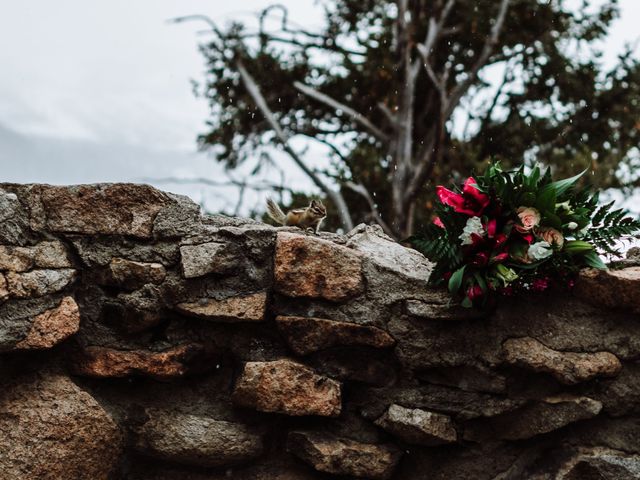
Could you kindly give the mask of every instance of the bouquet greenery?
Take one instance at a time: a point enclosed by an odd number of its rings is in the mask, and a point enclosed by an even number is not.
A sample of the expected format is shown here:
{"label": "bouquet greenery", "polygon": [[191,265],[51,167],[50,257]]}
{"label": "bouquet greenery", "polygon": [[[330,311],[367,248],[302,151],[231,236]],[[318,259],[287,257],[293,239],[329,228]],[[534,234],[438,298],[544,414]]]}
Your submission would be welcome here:
{"label": "bouquet greenery", "polygon": [[619,256],[618,247],[620,239],[637,234],[640,230],[640,221],[629,217],[624,209],[613,209],[613,202],[599,206],[598,193],[594,193],[587,187],[578,189],[577,182],[585,172],[568,179],[553,181],[549,168],[544,172],[537,166],[528,174],[523,167],[514,171],[503,171],[499,164],[492,164],[482,177],[467,179],[461,189],[456,192],[437,186],[438,203],[434,222],[409,240],[413,246],[436,264],[430,279],[431,284],[448,284],[449,292],[462,299],[462,306],[488,306],[494,303],[498,295],[512,295],[518,292],[571,288],[577,273],[582,267],[606,268],[599,254],[610,254]]}

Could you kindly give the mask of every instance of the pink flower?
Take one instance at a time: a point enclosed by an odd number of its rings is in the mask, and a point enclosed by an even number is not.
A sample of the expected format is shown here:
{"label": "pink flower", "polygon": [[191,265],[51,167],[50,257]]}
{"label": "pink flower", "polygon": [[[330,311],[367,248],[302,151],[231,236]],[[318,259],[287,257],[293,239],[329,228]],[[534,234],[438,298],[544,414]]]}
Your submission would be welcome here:
{"label": "pink flower", "polygon": [[433,220],[433,224],[441,228],[446,228],[439,217],[435,217]]}
{"label": "pink flower", "polygon": [[540,213],[537,209],[530,207],[520,207],[516,210],[521,223],[521,225],[516,225],[515,228],[521,233],[527,233],[539,224],[541,219]]}
{"label": "pink flower", "polygon": [[549,227],[543,227],[535,230],[537,236],[551,245],[555,245],[560,248],[564,245],[564,238],[561,232],[553,228]]}
{"label": "pink flower", "polygon": [[462,193],[459,194],[447,189],[443,186],[437,186],[436,191],[439,200],[444,204],[453,207],[455,212],[459,213],[463,213],[470,216],[480,216],[490,201],[489,196],[479,191],[477,187],[477,183],[474,178],[470,177],[464,182]]}

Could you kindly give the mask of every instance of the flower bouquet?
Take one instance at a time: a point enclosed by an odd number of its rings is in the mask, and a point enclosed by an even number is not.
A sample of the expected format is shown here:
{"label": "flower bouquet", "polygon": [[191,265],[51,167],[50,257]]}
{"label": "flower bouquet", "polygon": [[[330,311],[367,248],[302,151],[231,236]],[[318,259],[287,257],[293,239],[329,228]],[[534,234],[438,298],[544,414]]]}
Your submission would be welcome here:
{"label": "flower bouquet", "polygon": [[568,179],[553,181],[549,168],[544,172],[536,165],[529,174],[522,167],[515,171],[503,171],[499,164],[492,164],[482,177],[467,179],[459,192],[455,192],[439,185],[436,191],[439,201],[435,210],[437,216],[432,224],[410,239],[413,246],[436,264],[429,281],[436,285],[446,283],[451,294],[462,299],[462,306],[491,306],[499,295],[512,295],[519,292],[566,289],[572,287],[577,273],[582,267],[606,268],[599,254],[619,255],[617,247],[621,238],[633,235],[640,231],[640,222],[628,216],[626,211],[613,208],[613,202],[598,206],[598,195],[587,188],[578,188],[577,182],[585,172]]}

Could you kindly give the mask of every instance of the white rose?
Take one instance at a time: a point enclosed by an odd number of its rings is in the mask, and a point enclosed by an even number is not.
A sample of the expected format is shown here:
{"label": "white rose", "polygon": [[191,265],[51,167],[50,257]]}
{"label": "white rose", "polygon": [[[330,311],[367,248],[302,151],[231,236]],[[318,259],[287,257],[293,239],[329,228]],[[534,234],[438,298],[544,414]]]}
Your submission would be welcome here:
{"label": "white rose", "polygon": [[484,237],[485,231],[480,218],[475,216],[468,219],[462,233],[459,237],[462,241],[462,245],[470,245],[473,243],[471,235],[474,234]]}
{"label": "white rose", "polygon": [[544,259],[552,255],[553,251],[551,250],[551,246],[548,242],[544,241],[540,241],[530,245],[527,252],[528,257],[535,261]]}

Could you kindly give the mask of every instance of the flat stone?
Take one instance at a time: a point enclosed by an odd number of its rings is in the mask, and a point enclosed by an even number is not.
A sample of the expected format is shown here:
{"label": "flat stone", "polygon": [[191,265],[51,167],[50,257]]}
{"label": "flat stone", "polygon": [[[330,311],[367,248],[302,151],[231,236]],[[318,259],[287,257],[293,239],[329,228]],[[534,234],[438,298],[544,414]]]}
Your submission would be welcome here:
{"label": "flat stone", "polygon": [[379,445],[363,443],[325,433],[305,431],[294,431],[289,433],[287,443],[287,450],[295,455],[318,471],[338,475],[349,475],[354,477],[381,480],[389,479],[393,473],[401,457],[401,452],[394,446],[385,444]]}
{"label": "flat stone", "polygon": [[150,263],[133,261],[121,258],[113,258],[109,264],[101,279],[101,284],[116,286],[128,290],[135,290],[147,284],[159,284],[163,282],[166,276],[166,271],[163,265],[159,263]]}
{"label": "flat stone", "polygon": [[72,264],[68,257],[67,250],[63,243],[59,241],[43,241],[32,247],[34,265],[39,268],[68,268],[72,267]]}
{"label": "flat stone", "polygon": [[573,456],[562,465],[554,478],[558,480],[597,480],[601,479],[622,480],[637,480],[640,476],[640,455],[630,455],[624,452],[600,447],[593,448],[582,448]]}
{"label": "flat stone", "polygon": [[33,254],[32,249],[25,247],[4,246],[0,246],[0,270],[18,272],[22,272],[30,270],[34,264]]}
{"label": "flat stone", "polygon": [[280,331],[293,351],[299,355],[305,355],[334,346],[368,346],[378,348],[388,348],[395,344],[394,339],[385,331],[376,327],[366,326],[345,322],[341,322],[317,318],[310,318],[290,316],[277,316],[276,322]]}
{"label": "flat stone", "polygon": [[171,202],[170,198],[164,193],[148,185],[122,184],[102,184],[67,186],[35,185],[31,187],[27,201],[31,209],[31,227],[38,231],[46,230],[52,232],[115,235],[127,235],[140,238],[148,238],[152,236],[154,219],[163,207]]}
{"label": "flat stone", "polygon": [[14,187],[15,185],[0,184],[0,225],[3,225],[0,229],[0,244],[8,244],[21,245],[25,242],[29,232],[28,217],[26,210],[21,204],[16,194],[10,191],[4,189]]}
{"label": "flat stone", "polygon": [[341,410],[341,388],[339,383],[329,378],[318,375],[310,367],[286,359],[268,362],[250,362],[246,363],[243,371],[235,386],[232,397],[235,404],[244,407],[266,412],[275,412],[293,416],[316,415],[334,417],[339,415]]}
{"label": "flat stone", "polygon": [[196,302],[187,302],[176,305],[176,310],[183,314],[212,321],[233,323],[238,322],[260,322],[264,320],[267,303],[267,292],[258,292],[247,296],[232,297],[221,300],[210,298],[203,298]]}
{"label": "flat stone", "polygon": [[630,310],[640,314],[640,266],[635,266],[617,270],[611,270],[588,269],[581,271],[574,289],[574,294],[583,300],[594,305],[612,308]]}
{"label": "flat stone", "polygon": [[68,259],[66,249],[62,243],[58,241],[44,241],[32,247],[8,246],[0,246],[0,270],[19,272],[25,272],[35,267],[47,269],[50,268],[68,268],[72,266],[70,260]]}
{"label": "flat stone", "polygon": [[8,272],[5,276],[7,283],[10,296],[16,298],[28,298],[39,297],[61,291],[75,279],[76,271],[72,269],[40,269],[22,273]]}
{"label": "flat stone", "polygon": [[58,307],[48,310],[41,314],[35,317],[27,337],[17,344],[14,348],[27,350],[38,349],[45,349],[50,348],[63,341],[78,331],[80,326],[80,314],[78,306],[72,297],[65,297]]}
{"label": "flat stone", "polygon": [[530,337],[507,339],[503,344],[503,354],[506,362],[532,371],[548,373],[562,383],[569,385],[580,383],[598,377],[614,377],[622,370],[622,365],[616,356],[608,352],[587,353],[561,352],[550,349],[535,339]]}
{"label": "flat stone", "polygon": [[227,250],[227,246],[223,243],[209,242],[196,245],[185,245],[180,247],[182,271],[185,278],[195,278],[214,273],[223,273],[233,267],[233,260],[223,253]]}
{"label": "flat stone", "polygon": [[427,411],[420,409],[414,409],[406,408],[396,404],[392,404],[382,417],[375,421],[376,424],[393,435],[411,444],[430,446],[441,445],[457,441],[457,434],[452,421],[450,417],[442,414]]}
{"label": "flat stone", "polygon": [[318,238],[285,232],[279,232],[277,236],[275,260],[275,288],[277,292],[290,297],[299,297],[320,298],[335,302],[343,302],[363,292],[364,288],[364,283],[362,271],[362,254],[348,248]]}
{"label": "flat stone", "polygon": [[433,264],[417,251],[403,246],[384,234],[382,228],[376,225],[360,225],[348,234],[347,246],[361,252],[369,258],[378,266],[392,272],[408,281],[427,282],[433,268]]}
{"label": "flat stone", "polygon": [[112,476],[119,463],[123,447],[123,437],[116,423],[92,396],[78,387],[67,376],[44,373],[36,376],[23,377],[3,385],[3,392],[0,398],[0,472],[0,478],[8,480],[28,479],[49,480],[71,479],[84,480],[106,480]]}
{"label": "flat stone", "polygon": [[419,318],[438,321],[457,321],[483,318],[487,314],[479,310],[464,308],[454,301],[450,295],[444,291],[438,290],[430,291],[427,299],[423,300],[413,299],[407,299],[405,302],[405,310],[408,315]]}
{"label": "flat stone", "polygon": [[9,295],[8,284],[4,274],[0,273],[0,302],[2,302],[9,298]]}
{"label": "flat stone", "polygon": [[160,352],[154,352],[146,350],[119,350],[105,347],[93,346],[85,348],[81,354],[73,360],[72,369],[76,375],[100,378],[119,378],[133,376],[146,376],[161,380],[167,380],[182,377],[189,372],[191,364],[203,351],[202,346],[198,344],[185,344]]}
{"label": "flat stone", "polygon": [[262,437],[244,425],[225,421],[216,420],[208,417],[164,411],[154,409],[146,412],[148,420],[134,429],[133,448],[139,452],[162,460],[201,467],[213,467],[230,466],[256,459],[263,451]]}
{"label": "flat stone", "polygon": [[548,397],[515,411],[484,419],[471,420],[465,427],[464,440],[481,441],[500,439],[505,440],[519,440],[531,438],[535,436],[553,431],[580,420],[592,418],[598,415],[602,409],[602,403],[587,397],[580,397],[569,395],[561,395],[553,397]]}

